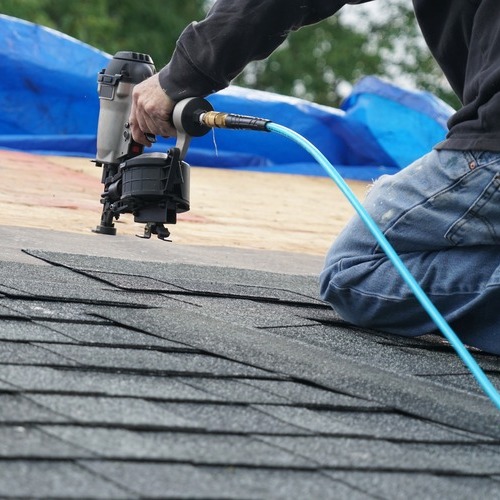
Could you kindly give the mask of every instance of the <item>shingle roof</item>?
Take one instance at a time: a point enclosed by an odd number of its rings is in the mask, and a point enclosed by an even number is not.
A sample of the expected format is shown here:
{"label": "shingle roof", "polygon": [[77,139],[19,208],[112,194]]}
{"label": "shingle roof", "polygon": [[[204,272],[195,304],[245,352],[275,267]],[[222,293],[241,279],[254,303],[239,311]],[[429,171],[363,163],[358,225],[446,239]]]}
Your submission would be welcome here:
{"label": "shingle roof", "polygon": [[[344,322],[317,298],[317,279],[311,271],[319,261],[300,268],[305,257],[278,255],[271,265],[254,265],[248,252],[229,251],[226,260],[213,256],[213,265],[206,264],[211,251],[121,237],[69,235],[63,251],[42,232],[33,231],[16,239],[12,228],[0,228],[3,253],[0,269],[0,497],[127,498],[463,498],[491,498],[500,495],[500,415],[482,393],[450,347],[438,337],[406,339],[354,328]],[[474,353],[497,387],[500,383],[500,363],[497,357]],[[286,263],[286,273],[270,272]],[[264,259],[257,251],[252,257]]]}

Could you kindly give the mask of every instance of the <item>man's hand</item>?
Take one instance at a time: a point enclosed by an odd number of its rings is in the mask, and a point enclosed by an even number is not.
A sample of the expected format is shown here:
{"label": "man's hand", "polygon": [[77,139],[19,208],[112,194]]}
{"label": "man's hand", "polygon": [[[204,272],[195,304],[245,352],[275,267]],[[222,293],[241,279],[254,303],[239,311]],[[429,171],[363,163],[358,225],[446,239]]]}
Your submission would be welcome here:
{"label": "man's hand", "polygon": [[171,100],[160,86],[157,73],[134,87],[132,97],[132,104],[129,122],[131,131],[134,141],[147,146],[151,146],[151,143],[144,134],[160,135],[164,137],[175,136],[176,132],[171,120],[173,109],[176,103]]}

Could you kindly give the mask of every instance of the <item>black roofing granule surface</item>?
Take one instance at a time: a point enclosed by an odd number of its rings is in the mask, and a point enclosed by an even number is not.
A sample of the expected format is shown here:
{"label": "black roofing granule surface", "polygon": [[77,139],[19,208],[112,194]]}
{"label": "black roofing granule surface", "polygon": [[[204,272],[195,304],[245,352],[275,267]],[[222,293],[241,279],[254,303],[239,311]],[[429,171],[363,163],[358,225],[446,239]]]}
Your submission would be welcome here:
{"label": "black roofing granule surface", "polygon": [[[141,262],[36,251],[28,253],[50,264],[44,266],[10,262],[0,263],[0,497],[5,498],[245,498],[320,499],[411,498],[494,498],[500,496],[500,414],[482,393],[450,347],[437,337],[407,339],[356,329],[344,323],[316,297],[316,278],[236,269]],[[497,386],[500,382],[500,359],[477,352],[473,354]]]}

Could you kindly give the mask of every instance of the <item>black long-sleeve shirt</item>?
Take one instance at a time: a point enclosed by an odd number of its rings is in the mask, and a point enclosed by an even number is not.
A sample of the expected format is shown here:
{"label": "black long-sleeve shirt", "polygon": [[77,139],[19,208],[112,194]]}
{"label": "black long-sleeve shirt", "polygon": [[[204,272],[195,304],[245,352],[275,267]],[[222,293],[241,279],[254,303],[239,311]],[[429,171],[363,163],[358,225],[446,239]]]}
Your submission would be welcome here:
{"label": "black long-sleeve shirt", "polygon": [[[189,24],[180,37],[170,63],[160,72],[160,83],[170,97],[175,100],[195,96],[205,96],[227,87],[232,79],[240,73],[249,62],[267,57],[285,40],[289,32],[317,22],[334,14],[346,4],[359,4],[374,0],[343,1],[339,0],[218,0],[203,22]],[[500,0],[413,0],[415,13],[427,44],[462,103],[462,107],[449,120],[449,132],[446,140],[437,147],[447,149],[500,151]]]}

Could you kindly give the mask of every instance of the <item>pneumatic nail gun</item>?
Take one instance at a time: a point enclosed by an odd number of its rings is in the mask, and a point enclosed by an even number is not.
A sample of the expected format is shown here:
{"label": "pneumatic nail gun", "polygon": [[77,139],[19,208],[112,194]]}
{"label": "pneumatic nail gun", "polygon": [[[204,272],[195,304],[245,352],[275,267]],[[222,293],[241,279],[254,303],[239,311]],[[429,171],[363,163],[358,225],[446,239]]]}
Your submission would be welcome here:
{"label": "pneumatic nail gun", "polygon": [[[115,221],[123,214],[132,213],[136,222],[145,224],[143,238],[149,238],[154,234],[164,241],[171,234],[164,224],[176,224],[177,214],[190,210],[189,188],[190,184],[190,167],[184,160],[191,138],[206,134],[210,129],[193,118],[213,109],[209,102],[201,98],[186,99],[175,106],[173,114],[173,122],[177,132],[176,146],[165,152],[144,153],[144,147],[133,140],[128,122],[132,101],[133,87],[155,73],[155,67],[150,55],[133,52],[121,51],[115,54],[106,67],[98,75],[98,91],[100,106],[97,136],[97,152],[95,163],[102,168],[102,182],[104,189],[101,195],[102,212],[100,224],[93,230],[98,234],[116,235]],[[147,136],[152,143],[156,138]]]}

